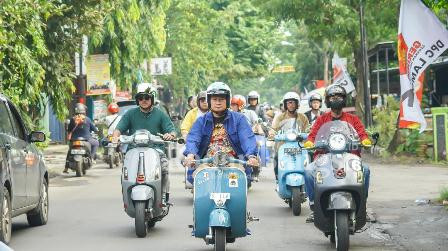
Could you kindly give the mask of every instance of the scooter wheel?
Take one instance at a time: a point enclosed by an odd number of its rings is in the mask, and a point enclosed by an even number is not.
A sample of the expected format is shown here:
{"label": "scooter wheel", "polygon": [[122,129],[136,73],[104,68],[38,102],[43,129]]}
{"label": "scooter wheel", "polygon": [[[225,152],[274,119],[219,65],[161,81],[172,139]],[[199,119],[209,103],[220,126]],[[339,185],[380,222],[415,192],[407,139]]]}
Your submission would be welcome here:
{"label": "scooter wheel", "polygon": [[76,164],[76,175],[77,177],[81,177],[83,173],[83,162],[81,161],[77,161]]}
{"label": "scooter wheel", "polygon": [[215,239],[214,250],[217,251],[225,251],[226,249],[226,229],[222,227],[216,227],[214,230],[214,235]]}
{"label": "scooter wheel", "polygon": [[344,211],[340,211],[336,210],[335,213],[335,239],[336,247],[337,251],[345,251],[349,249],[349,221],[348,212]]}
{"label": "scooter wheel", "polygon": [[301,204],[302,202],[301,193],[298,187],[294,187],[292,190],[291,207],[292,207],[293,215],[295,216],[299,216],[301,213]]}
{"label": "scooter wheel", "polygon": [[146,237],[148,228],[147,225],[147,223],[145,219],[145,202],[143,201],[135,201],[135,209],[136,213],[135,218],[135,229],[137,237],[142,238]]}

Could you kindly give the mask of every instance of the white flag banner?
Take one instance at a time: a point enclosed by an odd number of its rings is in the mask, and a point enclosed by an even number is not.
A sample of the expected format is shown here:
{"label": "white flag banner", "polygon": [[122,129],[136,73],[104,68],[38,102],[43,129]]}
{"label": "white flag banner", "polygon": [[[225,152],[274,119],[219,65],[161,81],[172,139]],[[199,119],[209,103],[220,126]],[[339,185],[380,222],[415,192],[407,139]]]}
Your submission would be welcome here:
{"label": "white flag banner", "polygon": [[420,103],[415,92],[417,88],[417,81],[425,69],[440,55],[447,49],[448,43],[448,32],[432,11],[425,6],[420,0],[402,0],[401,2],[398,37],[398,54],[400,75],[401,97],[401,107],[403,116],[402,119],[408,121],[416,122],[420,124],[420,132],[424,131],[427,125],[426,121],[420,107]]}
{"label": "white flag banner", "polygon": [[339,85],[343,87],[346,91],[348,93],[349,93],[356,89],[346,68],[346,60],[345,62],[340,58],[339,57],[337,53],[335,53],[332,60],[333,76],[333,85]]}

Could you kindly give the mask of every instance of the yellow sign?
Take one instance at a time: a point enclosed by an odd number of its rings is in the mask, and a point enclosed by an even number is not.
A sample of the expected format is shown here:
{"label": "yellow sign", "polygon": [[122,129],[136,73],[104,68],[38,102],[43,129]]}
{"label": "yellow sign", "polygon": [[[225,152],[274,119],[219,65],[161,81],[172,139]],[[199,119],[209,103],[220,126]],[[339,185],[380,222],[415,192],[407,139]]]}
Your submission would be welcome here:
{"label": "yellow sign", "polygon": [[92,55],[88,56],[86,61],[87,79],[87,95],[94,95],[109,94],[111,93],[110,88],[111,81],[109,59],[108,54],[98,54],[96,55]]}
{"label": "yellow sign", "polygon": [[287,66],[279,66],[273,67],[275,68],[271,71],[274,73],[280,73],[295,72],[295,70],[294,66],[290,65],[285,65]]}

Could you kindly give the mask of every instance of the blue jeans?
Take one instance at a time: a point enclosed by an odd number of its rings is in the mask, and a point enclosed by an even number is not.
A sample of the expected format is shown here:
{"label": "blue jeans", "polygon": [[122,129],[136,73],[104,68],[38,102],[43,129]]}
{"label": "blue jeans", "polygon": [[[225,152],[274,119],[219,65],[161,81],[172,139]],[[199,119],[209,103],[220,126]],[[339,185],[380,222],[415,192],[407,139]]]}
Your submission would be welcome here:
{"label": "blue jeans", "polygon": [[[311,168],[305,171],[305,188],[310,204],[314,204],[314,196],[315,176],[315,168]],[[361,165],[363,166],[363,170],[365,182],[365,193],[366,198],[368,197],[368,193],[370,178],[370,170],[367,165],[364,163]]]}

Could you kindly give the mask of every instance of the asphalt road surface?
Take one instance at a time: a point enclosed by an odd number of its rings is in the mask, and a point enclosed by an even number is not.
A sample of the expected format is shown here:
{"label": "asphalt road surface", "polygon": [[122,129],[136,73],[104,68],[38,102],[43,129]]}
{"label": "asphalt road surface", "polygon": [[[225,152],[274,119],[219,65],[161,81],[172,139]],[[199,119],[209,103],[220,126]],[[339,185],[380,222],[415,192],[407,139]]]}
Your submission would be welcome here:
{"label": "asphalt road surface", "polygon": [[[134,229],[134,221],[124,213],[121,195],[120,179],[121,169],[108,169],[104,163],[100,163],[90,170],[85,177],[78,178],[72,173],[54,178],[50,182],[50,212],[48,225],[38,227],[29,227],[24,216],[14,218],[11,246],[14,250],[78,250],[212,250],[214,246],[207,246],[203,240],[192,237],[188,225],[192,223],[192,194],[184,189],[183,178],[183,169],[173,160],[170,167],[171,189],[171,200],[174,204],[169,214],[150,231],[146,238],[137,238]],[[306,224],[305,220],[310,211],[306,203],[302,204],[302,215],[295,217],[287,205],[279,198],[274,190],[274,183],[272,166],[262,170],[260,182],[254,183],[248,194],[248,208],[254,216],[259,217],[261,221],[248,224],[252,232],[251,236],[237,239],[235,243],[226,245],[228,250],[334,250],[334,247],[326,237],[311,224]],[[381,233],[375,229],[375,224],[368,223],[366,231],[350,237],[351,250],[396,250],[395,246],[389,245]]]}

